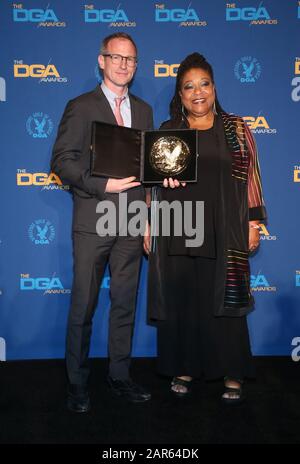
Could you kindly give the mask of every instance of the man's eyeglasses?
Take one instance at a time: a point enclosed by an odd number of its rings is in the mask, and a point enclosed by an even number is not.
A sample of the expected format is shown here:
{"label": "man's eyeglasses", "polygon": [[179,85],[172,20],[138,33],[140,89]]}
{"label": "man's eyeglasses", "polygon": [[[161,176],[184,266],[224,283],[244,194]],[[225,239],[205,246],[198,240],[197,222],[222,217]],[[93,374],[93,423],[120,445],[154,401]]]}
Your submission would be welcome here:
{"label": "man's eyeglasses", "polygon": [[132,67],[136,66],[137,62],[137,58],[132,56],[123,56],[119,54],[112,54],[106,53],[102,55],[105,57],[110,57],[113,64],[120,65],[123,60],[124,59],[128,67]]}

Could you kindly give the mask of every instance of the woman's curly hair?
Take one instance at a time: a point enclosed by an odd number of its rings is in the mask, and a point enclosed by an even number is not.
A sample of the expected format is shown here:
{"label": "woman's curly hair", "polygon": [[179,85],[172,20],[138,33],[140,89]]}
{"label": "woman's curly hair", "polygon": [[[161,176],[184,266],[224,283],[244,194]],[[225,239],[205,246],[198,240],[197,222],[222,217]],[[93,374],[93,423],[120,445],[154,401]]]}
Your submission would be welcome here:
{"label": "woman's curly hair", "polygon": [[[176,81],[175,93],[171,101],[170,106],[170,115],[172,120],[177,120],[186,119],[186,118],[182,111],[182,105],[180,96],[180,92],[183,78],[186,73],[191,69],[198,68],[206,71],[209,75],[214,84],[214,77],[213,70],[211,66],[206,60],[204,56],[196,52],[194,52],[186,57],[181,63],[178,69]],[[216,96],[215,100],[216,108],[217,113],[224,112]]]}

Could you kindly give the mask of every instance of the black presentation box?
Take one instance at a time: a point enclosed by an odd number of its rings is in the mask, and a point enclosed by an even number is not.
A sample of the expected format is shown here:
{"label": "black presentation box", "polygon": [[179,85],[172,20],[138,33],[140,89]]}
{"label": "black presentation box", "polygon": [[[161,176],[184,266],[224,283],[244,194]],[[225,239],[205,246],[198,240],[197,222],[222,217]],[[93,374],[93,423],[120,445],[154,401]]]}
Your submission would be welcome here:
{"label": "black presentation box", "polygon": [[179,129],[143,131],[131,128],[94,121],[92,125],[91,166],[91,175],[113,178],[123,178],[131,176],[135,176],[138,181],[151,184],[162,183],[164,178],[172,177],[184,182],[197,182],[197,130]]}

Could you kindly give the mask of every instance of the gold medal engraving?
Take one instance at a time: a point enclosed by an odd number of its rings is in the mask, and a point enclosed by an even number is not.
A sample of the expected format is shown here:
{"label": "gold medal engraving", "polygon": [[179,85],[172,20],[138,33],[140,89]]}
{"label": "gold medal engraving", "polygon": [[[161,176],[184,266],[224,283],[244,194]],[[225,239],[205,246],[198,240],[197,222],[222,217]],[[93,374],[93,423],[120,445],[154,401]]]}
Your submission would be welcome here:
{"label": "gold medal engraving", "polygon": [[187,144],[182,140],[174,136],[165,136],[158,139],[153,145],[150,154],[150,163],[153,169],[160,174],[173,177],[181,173],[186,167],[189,161],[190,154],[190,150]]}

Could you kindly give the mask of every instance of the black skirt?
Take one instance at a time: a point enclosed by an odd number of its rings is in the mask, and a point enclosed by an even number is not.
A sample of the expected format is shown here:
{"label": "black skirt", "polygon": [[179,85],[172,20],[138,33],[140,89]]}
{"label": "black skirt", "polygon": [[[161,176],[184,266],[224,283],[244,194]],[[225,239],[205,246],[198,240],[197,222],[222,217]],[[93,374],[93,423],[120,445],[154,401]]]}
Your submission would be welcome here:
{"label": "black skirt", "polygon": [[158,357],[157,361],[159,373],[170,376],[187,376],[198,377],[203,376],[208,380],[228,376],[238,379],[254,376],[254,372],[246,317],[218,317],[213,315],[214,286],[215,278],[215,259],[187,256],[169,256],[165,256],[168,275],[166,292],[167,306],[166,320],[157,322],[158,336]]}

